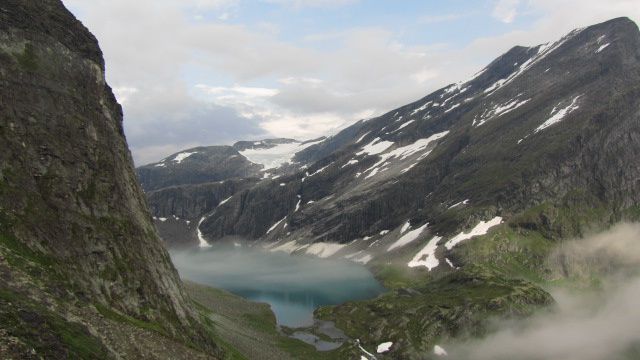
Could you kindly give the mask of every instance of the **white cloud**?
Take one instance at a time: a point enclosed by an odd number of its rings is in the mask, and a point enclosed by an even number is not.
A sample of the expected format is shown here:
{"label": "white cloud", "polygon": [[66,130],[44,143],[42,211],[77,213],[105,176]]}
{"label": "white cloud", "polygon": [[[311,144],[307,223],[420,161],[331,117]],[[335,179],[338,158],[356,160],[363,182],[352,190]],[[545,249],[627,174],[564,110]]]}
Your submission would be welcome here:
{"label": "white cloud", "polygon": [[358,2],[360,0],[261,0],[264,2],[282,5],[295,8],[312,7],[320,8],[329,7],[339,7],[353,4]]}
{"label": "white cloud", "polygon": [[[515,21],[518,11],[539,16],[529,27],[487,38],[478,38],[468,44],[417,43],[409,44],[399,41],[400,29],[379,27],[324,28],[324,33],[300,34],[300,44],[285,40],[289,34],[282,34],[278,23],[267,22],[246,26],[235,20],[233,24],[221,21],[219,17],[227,13],[234,18],[244,3],[236,0],[65,0],[98,38],[106,59],[108,80],[123,104],[127,136],[137,161],[153,160],[151,155],[155,150],[157,159],[168,154],[160,152],[170,144],[182,145],[223,143],[262,136],[287,137],[315,137],[329,133],[363,117],[376,115],[422,97],[439,87],[465,78],[514,45],[532,45],[556,39],[571,29],[623,15],[640,20],[640,10],[636,0],[553,0],[501,1],[503,7],[495,13],[503,20]],[[352,4],[354,0],[269,0],[285,7],[332,7]],[[424,23],[456,20],[458,14],[433,15],[421,18]],[[154,139],[155,127],[164,132]],[[194,89],[195,82],[204,85]]]}
{"label": "white cloud", "polygon": [[505,23],[512,23],[515,19],[517,15],[517,8],[520,2],[519,0],[499,0],[495,3],[492,15],[499,20]]}
{"label": "white cloud", "polygon": [[574,279],[583,279],[584,283],[594,284],[594,279],[599,279],[601,285],[594,289],[551,290],[556,302],[555,306],[530,318],[495,324],[500,325],[499,330],[482,338],[453,346],[446,346],[451,358],[484,360],[505,359],[574,360],[625,359],[637,358],[638,345],[640,341],[640,311],[637,304],[640,293],[640,278],[636,270],[640,264],[640,224],[621,224],[604,233],[577,240],[567,241],[560,245],[547,260],[554,273],[560,274],[559,279],[573,279],[573,286],[581,284]]}
{"label": "white cloud", "polygon": [[127,103],[129,99],[129,97],[135,94],[139,91],[137,88],[133,87],[121,86],[122,87],[117,87],[112,89],[114,94],[116,97],[119,103],[123,105]]}

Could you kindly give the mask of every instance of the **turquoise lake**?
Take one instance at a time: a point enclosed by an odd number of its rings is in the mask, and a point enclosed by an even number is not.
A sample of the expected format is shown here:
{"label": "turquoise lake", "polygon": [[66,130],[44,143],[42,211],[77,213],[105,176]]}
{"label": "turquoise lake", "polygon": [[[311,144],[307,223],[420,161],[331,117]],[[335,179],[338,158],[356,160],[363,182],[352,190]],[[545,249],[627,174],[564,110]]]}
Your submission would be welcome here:
{"label": "turquoise lake", "polygon": [[248,299],[270,304],[279,324],[291,327],[310,326],[313,322],[313,312],[318,306],[339,304],[347,301],[374,298],[385,290],[364,266],[352,262],[331,260],[302,256],[291,256],[287,253],[238,248],[215,247],[186,251],[171,251],[171,257],[182,278],[223,289]]}

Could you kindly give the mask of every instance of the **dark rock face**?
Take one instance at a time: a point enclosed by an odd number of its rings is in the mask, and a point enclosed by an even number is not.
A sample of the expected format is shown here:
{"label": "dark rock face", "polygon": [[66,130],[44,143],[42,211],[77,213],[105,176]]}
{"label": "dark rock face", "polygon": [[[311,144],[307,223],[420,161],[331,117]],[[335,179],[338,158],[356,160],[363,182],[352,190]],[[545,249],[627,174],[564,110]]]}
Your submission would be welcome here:
{"label": "dark rock face", "polygon": [[[59,284],[49,283],[47,291],[70,293],[82,301],[108,307],[138,318],[159,323],[169,333],[199,342],[198,328],[178,275],[156,233],[142,192],[137,182],[122,126],[122,112],[104,78],[104,63],[96,39],[67,11],[59,0],[5,0],[0,3],[0,135],[2,146],[0,154],[0,238],[7,249],[29,255],[36,265],[49,266],[43,274],[61,279]],[[17,276],[20,262],[9,262],[8,277]],[[10,280],[4,277],[1,284],[11,288]]]}
{"label": "dark rock face", "polygon": [[202,217],[211,212],[219,205],[240,191],[248,189],[255,185],[258,181],[257,179],[234,179],[223,181],[191,185],[171,186],[145,193],[157,228],[162,238],[169,247],[193,247],[198,245],[197,227]]}
{"label": "dark rock face", "polygon": [[[338,135],[298,153],[298,159],[318,160],[305,171],[273,181],[266,181],[221,206],[200,228],[209,240],[235,234],[251,239],[263,238],[272,225],[286,216],[288,228],[271,231],[266,238],[344,243],[402,225],[408,219],[414,224],[430,223],[431,233],[448,235],[491,216],[513,214],[543,203],[579,194],[584,207],[606,204],[615,215],[640,203],[640,168],[636,154],[640,148],[640,36],[636,23],[622,18],[575,31],[555,43],[530,48],[516,47],[493,62],[473,79],[446,87],[418,101],[347,129]],[[415,154],[410,151],[435,134],[436,139]],[[467,199],[469,203],[449,211],[450,206]],[[383,152],[367,151],[367,147],[383,146]]]}

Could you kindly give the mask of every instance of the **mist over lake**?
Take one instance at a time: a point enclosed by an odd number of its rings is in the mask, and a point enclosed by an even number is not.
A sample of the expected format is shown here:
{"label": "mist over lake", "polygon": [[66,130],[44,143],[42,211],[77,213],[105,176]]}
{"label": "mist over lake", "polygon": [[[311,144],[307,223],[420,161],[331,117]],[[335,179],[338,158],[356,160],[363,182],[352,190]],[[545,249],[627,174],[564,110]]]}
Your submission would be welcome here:
{"label": "mist over lake", "polygon": [[300,256],[294,256],[281,252],[275,252],[246,248],[214,247],[212,248],[171,252],[172,259],[182,278],[224,289],[233,293],[251,300],[270,303],[279,324],[294,327],[311,325],[313,321],[313,311],[319,306],[337,304],[352,300],[374,298],[385,290],[364,266],[352,262],[331,260]]}

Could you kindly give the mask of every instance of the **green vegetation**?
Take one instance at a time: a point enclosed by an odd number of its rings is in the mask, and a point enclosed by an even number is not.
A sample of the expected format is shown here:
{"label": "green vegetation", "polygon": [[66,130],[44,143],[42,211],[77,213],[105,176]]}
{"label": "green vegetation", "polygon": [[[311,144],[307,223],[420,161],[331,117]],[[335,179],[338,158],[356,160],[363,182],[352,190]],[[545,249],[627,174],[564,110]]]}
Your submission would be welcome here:
{"label": "green vegetation", "polygon": [[333,307],[322,307],[316,311],[316,316],[322,319],[331,320],[349,336],[353,338],[359,338],[365,348],[373,349],[378,344],[385,341],[401,342],[405,345],[400,349],[406,357],[413,351],[427,351],[439,339],[449,337],[481,336],[489,330],[489,318],[505,316],[525,316],[551,303],[552,299],[545,291],[533,284],[524,280],[506,279],[494,272],[478,267],[472,267],[468,269],[450,273],[434,281],[424,283],[422,287],[413,289],[409,293],[404,289],[397,289],[372,300],[347,303]]}
{"label": "green vegetation", "polygon": [[40,355],[46,358],[102,359],[109,358],[109,353],[100,340],[91,335],[84,325],[69,321],[25,296],[6,289],[0,289],[0,321],[2,328],[7,330],[9,336],[17,337],[28,346],[36,351]]}
{"label": "green vegetation", "polygon": [[38,70],[39,66],[39,61],[34,49],[33,45],[30,43],[26,43],[22,52],[23,53],[18,53],[14,55],[18,63],[24,71],[30,72],[34,72]]}
{"label": "green vegetation", "polygon": [[137,319],[120,313],[116,311],[111,308],[101,304],[94,304],[95,308],[106,318],[117,322],[129,324],[138,328],[146,330],[153,331],[165,336],[169,336],[161,325],[153,322],[148,322]]}
{"label": "green vegetation", "polygon": [[313,346],[287,336],[284,331],[280,331],[277,326],[275,316],[267,304],[252,302],[222,290],[212,288],[202,285],[186,282],[186,287],[196,306],[210,324],[210,332],[217,343],[222,345],[232,359],[251,359],[255,358],[284,360],[289,359],[331,360],[338,359],[349,359],[354,357],[350,345],[344,345],[335,351],[321,352],[317,351]]}

